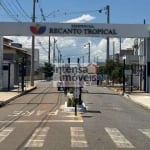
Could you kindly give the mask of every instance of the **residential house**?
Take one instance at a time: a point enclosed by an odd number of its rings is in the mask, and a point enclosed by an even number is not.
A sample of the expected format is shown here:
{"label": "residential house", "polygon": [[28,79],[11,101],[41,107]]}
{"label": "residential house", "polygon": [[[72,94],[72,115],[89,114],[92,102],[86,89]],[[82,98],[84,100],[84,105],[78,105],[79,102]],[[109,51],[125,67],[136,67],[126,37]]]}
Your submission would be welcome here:
{"label": "residential house", "polygon": [[[10,88],[14,86],[14,84],[18,84],[20,81],[20,72],[22,71],[21,67],[21,63],[23,62],[24,59],[25,65],[24,63],[25,69],[25,75],[28,76],[29,76],[30,72],[30,66],[31,54],[30,56],[27,52],[27,50],[23,49],[21,44],[13,43],[13,41],[9,39],[5,38],[3,38],[3,82],[3,88],[7,88],[8,81],[9,79],[11,83],[10,84],[11,87]],[[11,80],[10,78],[11,76]],[[10,67],[7,67],[8,66]]]}

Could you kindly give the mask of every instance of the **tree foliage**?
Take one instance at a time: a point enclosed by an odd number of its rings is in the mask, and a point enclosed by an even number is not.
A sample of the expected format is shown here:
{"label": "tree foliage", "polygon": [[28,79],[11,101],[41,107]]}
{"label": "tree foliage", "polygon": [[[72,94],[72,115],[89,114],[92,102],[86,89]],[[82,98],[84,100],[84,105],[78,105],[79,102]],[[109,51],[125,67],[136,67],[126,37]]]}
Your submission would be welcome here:
{"label": "tree foliage", "polygon": [[51,77],[53,74],[53,69],[54,69],[53,65],[46,62],[45,63],[43,69],[43,70],[45,74],[46,79],[47,77]]}
{"label": "tree foliage", "polygon": [[112,61],[114,60],[109,60],[107,61],[106,62],[106,63],[104,67],[104,73],[107,74],[107,75],[109,79],[114,81],[116,83],[121,83],[122,79],[122,72],[123,68],[122,64],[117,61],[117,62]]}

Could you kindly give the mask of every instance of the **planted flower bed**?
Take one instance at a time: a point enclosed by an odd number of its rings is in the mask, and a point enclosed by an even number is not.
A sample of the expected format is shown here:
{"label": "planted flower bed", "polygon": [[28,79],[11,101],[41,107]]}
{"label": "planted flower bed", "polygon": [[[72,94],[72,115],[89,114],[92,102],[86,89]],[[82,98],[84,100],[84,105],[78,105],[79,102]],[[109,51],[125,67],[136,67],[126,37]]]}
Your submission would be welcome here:
{"label": "planted flower bed", "polygon": [[78,98],[77,100],[74,96],[74,88],[70,88],[67,94],[67,101],[65,103],[65,111],[74,111],[75,109],[75,105],[77,105],[77,110],[80,112],[86,111],[86,109],[85,105],[82,100]]}

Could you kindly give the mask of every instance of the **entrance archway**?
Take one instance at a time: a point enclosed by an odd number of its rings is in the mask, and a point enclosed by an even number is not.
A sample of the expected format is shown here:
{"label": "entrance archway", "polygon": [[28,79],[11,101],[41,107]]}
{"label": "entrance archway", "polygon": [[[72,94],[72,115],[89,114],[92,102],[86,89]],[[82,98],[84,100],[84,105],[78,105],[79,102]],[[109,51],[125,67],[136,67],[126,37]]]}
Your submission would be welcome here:
{"label": "entrance archway", "polygon": [[146,59],[145,57],[146,65],[146,92],[150,93],[150,25],[140,24],[105,24],[89,23],[91,24],[85,23],[38,23],[18,22],[20,23],[12,22],[1,22],[0,25],[0,37],[1,35],[0,44],[0,88],[2,88],[2,73],[3,53],[3,43],[2,36],[66,36],[87,37],[107,37],[128,38],[145,38],[146,44]]}

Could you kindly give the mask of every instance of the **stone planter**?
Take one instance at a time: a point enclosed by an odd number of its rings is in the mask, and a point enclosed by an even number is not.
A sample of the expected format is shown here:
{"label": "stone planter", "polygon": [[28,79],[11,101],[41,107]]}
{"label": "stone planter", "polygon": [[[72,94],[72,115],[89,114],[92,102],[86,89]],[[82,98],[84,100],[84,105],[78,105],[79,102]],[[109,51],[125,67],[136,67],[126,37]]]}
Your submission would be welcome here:
{"label": "stone planter", "polygon": [[[65,112],[74,112],[75,111],[75,107],[69,107],[67,106],[67,102],[65,102],[64,109]],[[86,107],[84,103],[81,104],[83,105],[77,105],[77,111],[80,112],[85,112],[86,111]]]}

